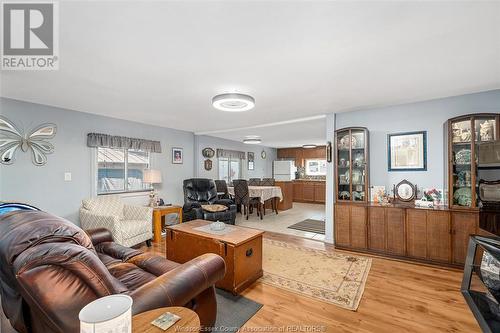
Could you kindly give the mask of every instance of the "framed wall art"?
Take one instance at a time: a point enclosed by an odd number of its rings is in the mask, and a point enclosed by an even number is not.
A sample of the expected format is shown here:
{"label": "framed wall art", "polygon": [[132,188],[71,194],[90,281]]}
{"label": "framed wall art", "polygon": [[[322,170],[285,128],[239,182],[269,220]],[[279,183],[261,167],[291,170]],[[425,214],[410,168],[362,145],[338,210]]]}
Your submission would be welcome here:
{"label": "framed wall art", "polygon": [[254,170],[254,153],[252,152],[248,152],[248,170]]}
{"label": "framed wall art", "polygon": [[172,163],[175,164],[183,164],[183,149],[181,148],[172,148]]}
{"label": "framed wall art", "polygon": [[388,146],[388,171],[427,171],[427,131],[419,131],[417,132],[408,132],[404,133],[388,134],[387,142]]}

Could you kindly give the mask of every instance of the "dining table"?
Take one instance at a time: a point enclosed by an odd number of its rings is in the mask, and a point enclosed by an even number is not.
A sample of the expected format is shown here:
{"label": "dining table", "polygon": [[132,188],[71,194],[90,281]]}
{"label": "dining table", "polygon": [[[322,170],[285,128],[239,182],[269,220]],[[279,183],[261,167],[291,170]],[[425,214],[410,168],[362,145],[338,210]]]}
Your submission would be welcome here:
{"label": "dining table", "polygon": [[[277,199],[279,202],[283,201],[283,196],[282,191],[280,186],[248,186],[249,190],[249,196],[252,198],[259,198],[259,201],[264,205],[266,201],[271,199],[275,200],[274,205],[275,209],[278,214],[277,207],[278,204]],[[228,188],[228,193],[234,198],[234,187],[230,186]]]}

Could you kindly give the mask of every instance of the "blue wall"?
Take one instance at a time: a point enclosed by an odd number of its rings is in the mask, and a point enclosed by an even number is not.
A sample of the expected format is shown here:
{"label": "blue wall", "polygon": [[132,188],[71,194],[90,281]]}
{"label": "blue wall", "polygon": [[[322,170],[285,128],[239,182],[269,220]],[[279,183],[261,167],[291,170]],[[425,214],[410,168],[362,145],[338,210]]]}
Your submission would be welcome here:
{"label": "blue wall", "polygon": [[[88,132],[95,132],[155,140],[160,140],[163,153],[151,155],[152,168],[161,169],[163,183],[157,187],[159,194],[166,202],[183,203],[182,180],[194,176],[194,137],[193,133],[110,118],[37,104],[22,102],[10,99],[0,98],[0,113],[25,130],[46,122],[56,123],[58,130],[56,137],[50,141],[55,145],[55,153],[48,155],[48,163],[40,168],[32,164],[30,154],[18,150],[16,161],[13,165],[0,165],[0,200],[26,202],[68,219],[78,224],[78,211],[82,199],[94,196],[92,182],[95,177],[91,164],[96,150],[86,147],[86,137]],[[171,164],[171,147],[182,147],[184,151],[184,165]],[[140,193],[124,198],[133,203],[147,203],[147,193]],[[64,181],[64,172],[72,172],[72,181],[68,182]]]}
{"label": "blue wall", "polygon": [[[433,100],[428,101],[353,112],[340,113],[336,114],[336,129],[353,126],[360,126],[367,127],[370,132],[370,185],[385,185],[388,191],[392,190],[392,186],[402,180],[407,179],[420,187],[426,187],[444,188],[445,174],[445,153],[444,146],[447,141],[445,140],[444,125],[447,120],[456,116],[473,113],[500,113],[500,90],[491,91]],[[427,131],[427,171],[411,172],[387,172],[387,134],[422,130]]]}

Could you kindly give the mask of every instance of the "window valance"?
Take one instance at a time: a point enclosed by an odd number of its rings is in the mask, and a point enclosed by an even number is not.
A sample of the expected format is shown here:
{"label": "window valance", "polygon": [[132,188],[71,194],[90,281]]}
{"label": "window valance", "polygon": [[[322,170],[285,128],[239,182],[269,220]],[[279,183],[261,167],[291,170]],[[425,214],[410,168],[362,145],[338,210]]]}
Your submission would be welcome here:
{"label": "window valance", "polygon": [[220,157],[227,158],[237,158],[243,160],[245,159],[245,152],[231,150],[223,149],[217,149],[216,152],[217,157],[220,158]]}
{"label": "window valance", "polygon": [[155,141],[142,139],[125,137],[121,136],[114,136],[105,134],[95,133],[89,133],[87,136],[87,147],[105,147],[112,148],[133,149],[147,151],[157,153],[161,153],[161,145],[159,141]]}

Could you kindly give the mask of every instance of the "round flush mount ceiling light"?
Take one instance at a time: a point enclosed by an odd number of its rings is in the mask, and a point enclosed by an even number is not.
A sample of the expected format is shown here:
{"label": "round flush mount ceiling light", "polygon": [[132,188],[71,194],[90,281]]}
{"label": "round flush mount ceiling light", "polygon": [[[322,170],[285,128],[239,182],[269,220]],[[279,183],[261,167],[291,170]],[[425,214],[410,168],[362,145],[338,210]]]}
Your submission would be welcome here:
{"label": "round flush mount ceiling light", "polygon": [[260,137],[258,136],[248,136],[243,139],[243,143],[248,144],[260,144],[262,141]]}
{"label": "round flush mount ceiling light", "polygon": [[251,96],[243,94],[235,93],[228,93],[224,94],[216,95],[212,100],[213,107],[219,110],[229,112],[242,112],[250,110],[255,107],[255,99]]}
{"label": "round flush mount ceiling light", "polygon": [[306,144],[302,146],[302,148],[309,149],[315,148],[318,146],[314,144]]}

